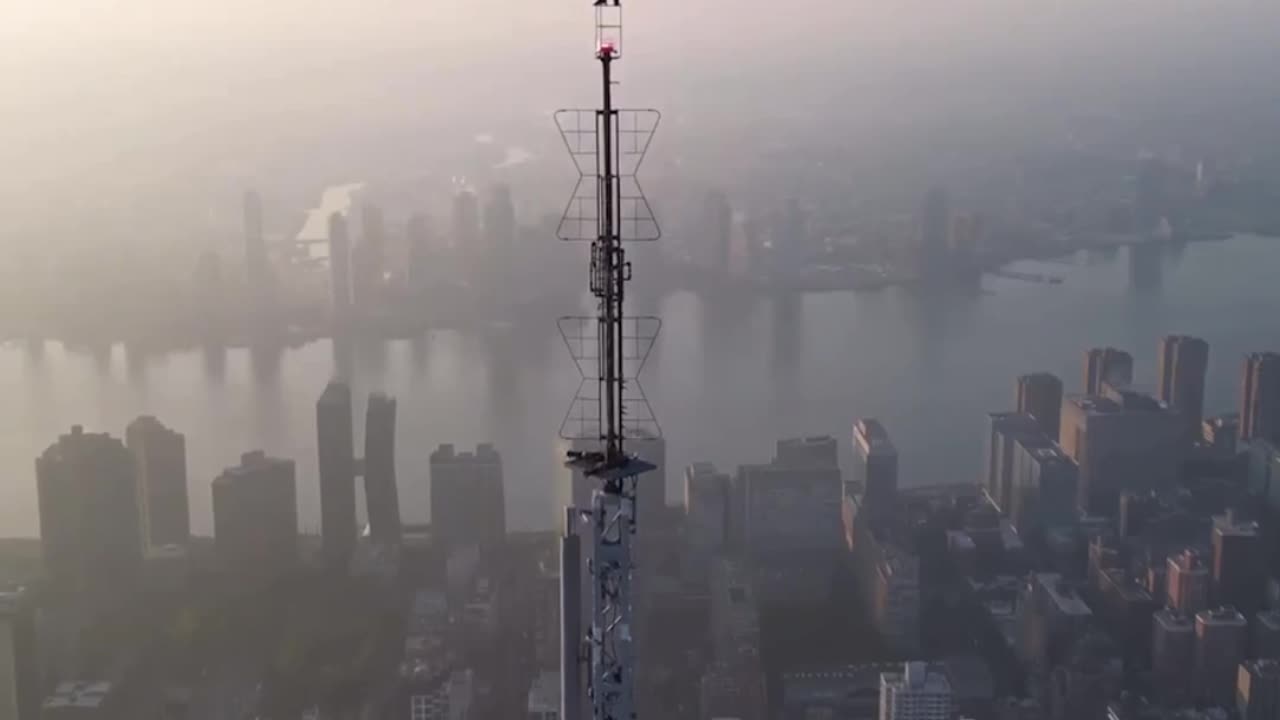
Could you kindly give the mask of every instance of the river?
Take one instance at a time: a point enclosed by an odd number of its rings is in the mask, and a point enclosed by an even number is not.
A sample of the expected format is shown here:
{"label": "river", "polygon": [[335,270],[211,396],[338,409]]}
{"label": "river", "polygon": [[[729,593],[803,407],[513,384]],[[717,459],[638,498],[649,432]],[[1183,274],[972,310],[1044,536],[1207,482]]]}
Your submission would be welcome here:
{"label": "river", "polygon": [[[776,437],[830,433],[841,439],[845,466],[851,461],[848,439],[855,418],[874,415],[884,422],[900,449],[903,485],[976,480],[980,470],[984,412],[1009,408],[1016,374],[1043,369],[1060,374],[1070,392],[1080,389],[1083,351],[1093,345],[1115,345],[1135,354],[1137,384],[1154,385],[1157,341],[1166,333],[1203,336],[1211,345],[1206,412],[1235,410],[1242,354],[1280,346],[1280,240],[1243,236],[1220,242],[1087,253],[1057,260],[1014,263],[1013,272],[1062,277],[1057,285],[987,275],[980,286],[927,296],[908,290],[720,300],[680,291],[649,303],[665,325],[642,378],[668,441],[667,501],[677,502],[682,468],[696,460],[712,460],[724,468],[769,459]],[[340,360],[359,400],[358,438],[364,394],[381,389],[399,397],[398,470],[403,512],[408,521],[427,518],[428,453],[438,444],[493,441],[504,456],[509,525],[515,529],[550,528],[555,517],[553,484],[558,465],[555,437],[578,380],[551,316],[546,323],[478,333],[437,331],[419,339],[357,347],[348,357],[326,340],[264,356],[241,350],[137,356],[120,346],[97,357],[48,343],[39,351],[20,344],[0,347],[0,536],[35,535],[38,531],[33,458],[74,423],[119,435],[134,416],[147,412],[186,434],[193,530],[211,532],[210,480],[244,451],[255,447],[296,460],[303,528],[315,531],[318,517],[314,403]]]}

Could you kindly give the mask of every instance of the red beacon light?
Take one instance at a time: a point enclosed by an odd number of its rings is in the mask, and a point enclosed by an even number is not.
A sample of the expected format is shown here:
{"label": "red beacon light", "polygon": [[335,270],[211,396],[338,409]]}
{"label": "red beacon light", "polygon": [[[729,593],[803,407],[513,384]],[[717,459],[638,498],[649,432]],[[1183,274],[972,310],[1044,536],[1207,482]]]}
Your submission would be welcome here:
{"label": "red beacon light", "polygon": [[605,40],[600,43],[598,50],[597,57],[608,57],[610,58],[617,57],[618,53],[617,48],[614,42],[610,40]]}

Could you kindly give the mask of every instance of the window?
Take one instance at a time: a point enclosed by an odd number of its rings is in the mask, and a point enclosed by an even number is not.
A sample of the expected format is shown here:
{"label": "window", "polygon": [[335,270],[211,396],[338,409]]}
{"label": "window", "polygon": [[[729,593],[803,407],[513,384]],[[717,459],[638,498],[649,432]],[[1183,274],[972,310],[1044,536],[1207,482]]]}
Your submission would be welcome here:
{"label": "window", "polygon": [[410,697],[411,713],[410,720],[427,720],[428,716],[429,700],[429,696],[415,695]]}

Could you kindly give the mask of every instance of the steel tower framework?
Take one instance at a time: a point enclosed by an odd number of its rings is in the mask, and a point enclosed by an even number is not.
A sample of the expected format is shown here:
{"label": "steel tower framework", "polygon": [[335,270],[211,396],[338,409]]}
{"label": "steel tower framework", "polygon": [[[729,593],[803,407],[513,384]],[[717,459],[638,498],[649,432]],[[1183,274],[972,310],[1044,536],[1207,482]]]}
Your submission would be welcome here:
{"label": "steel tower framework", "polygon": [[[658,319],[624,316],[625,287],[633,272],[623,246],[624,241],[658,240],[660,231],[635,176],[660,118],[655,110],[624,110],[613,107],[614,66],[622,57],[622,20],[620,0],[595,0],[596,24],[595,56],[601,67],[602,104],[600,108],[558,111],[555,119],[580,176],[559,228],[560,239],[590,241],[589,287],[598,304],[595,317],[561,318],[560,331],[582,374],[582,382],[561,429],[562,436],[585,443],[569,453],[567,465],[597,483],[590,509],[577,509],[589,525],[590,565],[585,582],[591,583],[591,622],[585,633],[585,658],[568,658],[570,668],[580,659],[590,663],[586,689],[594,720],[634,720],[635,710],[634,606],[632,595],[633,547],[638,524],[637,497],[640,476],[655,466],[627,453],[625,440],[661,434],[639,384],[638,373],[657,336]],[[566,652],[579,645],[575,638],[565,637]],[[575,622],[564,624],[566,635],[574,632]],[[562,592],[579,592],[567,582]]]}

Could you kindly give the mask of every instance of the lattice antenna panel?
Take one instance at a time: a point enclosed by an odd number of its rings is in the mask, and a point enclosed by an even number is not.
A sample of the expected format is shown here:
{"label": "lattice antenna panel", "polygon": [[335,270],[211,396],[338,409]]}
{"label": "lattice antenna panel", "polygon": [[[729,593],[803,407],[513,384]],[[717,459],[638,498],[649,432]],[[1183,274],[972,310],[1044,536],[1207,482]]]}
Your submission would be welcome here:
{"label": "lattice antenna panel", "polygon": [[[561,317],[558,325],[562,338],[580,373],[580,384],[563,421],[560,434],[565,439],[597,440],[603,438],[603,394],[606,390],[600,371],[602,347],[598,317]],[[661,437],[661,429],[641,384],[639,376],[652,350],[661,326],[660,318],[648,316],[623,318],[622,349],[624,371],[622,397],[623,426],[620,430],[624,439],[641,439]]]}
{"label": "lattice antenna panel", "polygon": [[[558,110],[555,121],[579,175],[574,191],[562,217],[557,234],[560,239],[568,241],[595,241],[604,235],[602,204],[607,190],[602,164],[601,126],[604,113],[593,109]],[[661,117],[657,110],[618,110],[613,113],[613,131],[615,236],[623,241],[655,241],[661,237],[661,230],[636,176],[654,136]]]}

